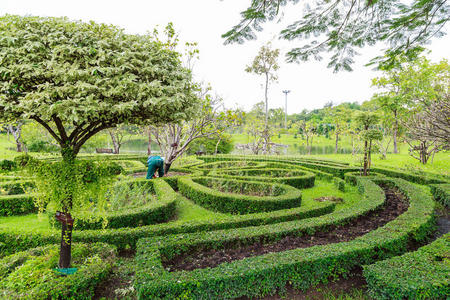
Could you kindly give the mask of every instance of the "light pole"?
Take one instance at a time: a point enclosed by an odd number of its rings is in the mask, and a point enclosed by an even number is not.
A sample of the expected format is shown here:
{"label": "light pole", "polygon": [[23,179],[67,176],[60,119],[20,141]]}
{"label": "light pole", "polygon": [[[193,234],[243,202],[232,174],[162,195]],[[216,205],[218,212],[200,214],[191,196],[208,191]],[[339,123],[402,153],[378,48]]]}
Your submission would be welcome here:
{"label": "light pole", "polygon": [[289,90],[284,90],[282,91],[285,95],[285,129],[287,129],[287,97],[288,93],[292,92]]}

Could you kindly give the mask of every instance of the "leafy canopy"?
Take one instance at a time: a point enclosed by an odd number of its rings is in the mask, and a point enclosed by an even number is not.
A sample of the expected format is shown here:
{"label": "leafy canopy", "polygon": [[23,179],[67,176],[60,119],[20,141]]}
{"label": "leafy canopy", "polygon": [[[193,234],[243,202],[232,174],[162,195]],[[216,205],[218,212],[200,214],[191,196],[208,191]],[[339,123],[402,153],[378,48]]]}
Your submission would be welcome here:
{"label": "leafy canopy", "polygon": [[0,120],[33,119],[46,128],[62,148],[71,148],[76,155],[83,144],[97,132],[121,123],[164,122],[172,122],[188,118],[196,106],[197,99],[194,94],[190,71],[182,67],[179,55],[166,44],[150,35],[136,35],[126,34],[123,30],[111,25],[71,21],[65,18],[37,17],[26,17],[7,15],[0,18]]}
{"label": "leafy canopy", "polygon": [[414,0],[406,2],[401,0],[325,0],[311,1],[287,0],[252,0],[250,5],[245,11],[241,12],[241,21],[230,30],[223,35],[227,43],[242,43],[246,40],[256,39],[256,32],[264,30],[262,24],[282,18],[283,12],[297,8],[303,9],[305,13],[299,13],[299,20],[292,23],[280,32],[279,37],[286,40],[299,40],[299,46],[291,49],[287,54],[287,62],[298,62],[308,60],[312,58],[320,60],[324,52],[328,52],[332,54],[328,65],[336,71],[345,70],[350,71],[354,56],[358,54],[355,48],[361,48],[365,46],[374,46],[378,41],[386,44],[385,54],[375,58],[371,63],[380,63],[385,66],[391,66],[395,63],[397,55],[404,54],[410,59],[416,58],[423,50],[423,46],[434,36],[439,37],[444,35],[443,27],[450,18],[450,6],[447,0]]}

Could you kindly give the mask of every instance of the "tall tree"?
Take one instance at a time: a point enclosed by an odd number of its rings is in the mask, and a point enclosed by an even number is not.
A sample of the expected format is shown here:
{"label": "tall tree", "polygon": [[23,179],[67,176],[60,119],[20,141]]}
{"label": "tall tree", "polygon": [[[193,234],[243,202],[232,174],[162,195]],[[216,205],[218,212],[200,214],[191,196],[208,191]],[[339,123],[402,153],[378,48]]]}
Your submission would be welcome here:
{"label": "tall tree", "polygon": [[[65,18],[24,17],[8,15],[0,18],[0,31],[2,35],[0,42],[0,118],[7,121],[26,119],[34,120],[45,128],[61,147],[62,160],[68,171],[75,172],[75,159],[83,144],[97,133],[122,123],[163,122],[173,122],[188,117],[187,113],[196,104],[197,99],[193,93],[190,72],[181,66],[178,53],[170,49],[162,42],[149,35],[131,35],[114,26],[94,23],[73,22]],[[70,266],[71,256],[71,240],[73,225],[73,208],[76,204],[76,191],[70,188],[70,174],[64,174],[66,180],[61,180],[61,193],[55,191],[51,198],[62,212],[58,217],[62,224],[61,244],[59,266],[64,269]]]}
{"label": "tall tree", "polygon": [[263,24],[269,21],[279,21],[287,10],[291,11],[295,9],[292,5],[304,10],[304,13],[298,12],[300,18],[281,31],[279,35],[282,39],[299,41],[299,45],[287,52],[287,61],[292,62],[306,61],[311,58],[320,60],[324,52],[332,52],[329,64],[335,71],[344,70],[351,70],[353,58],[357,53],[356,48],[375,45],[378,41],[387,44],[385,55],[380,55],[372,61],[388,66],[394,66],[397,57],[403,52],[410,59],[415,58],[423,50],[423,46],[432,38],[444,35],[443,28],[450,18],[450,6],[447,0],[414,0],[407,2],[401,0],[383,1],[350,0],[346,1],[332,0],[307,1],[289,0],[252,0],[250,6],[241,13],[242,20],[229,31],[223,35],[227,43],[242,43],[246,40],[256,39],[256,32],[263,30]]}
{"label": "tall tree", "polygon": [[24,144],[22,140],[22,129],[23,123],[22,121],[18,121],[13,124],[7,124],[6,127],[8,134],[10,134],[13,136],[16,146],[17,153],[18,152],[22,152],[24,149]]}
{"label": "tall tree", "polygon": [[249,73],[253,73],[259,75],[264,75],[265,81],[264,98],[265,96],[265,127],[264,142],[265,148],[264,152],[267,152],[269,147],[270,139],[268,119],[269,118],[268,109],[268,93],[269,83],[277,80],[276,72],[279,68],[278,62],[277,62],[279,54],[279,49],[272,49],[270,43],[266,45],[262,46],[258,54],[254,59],[251,65],[246,67],[245,71]]}

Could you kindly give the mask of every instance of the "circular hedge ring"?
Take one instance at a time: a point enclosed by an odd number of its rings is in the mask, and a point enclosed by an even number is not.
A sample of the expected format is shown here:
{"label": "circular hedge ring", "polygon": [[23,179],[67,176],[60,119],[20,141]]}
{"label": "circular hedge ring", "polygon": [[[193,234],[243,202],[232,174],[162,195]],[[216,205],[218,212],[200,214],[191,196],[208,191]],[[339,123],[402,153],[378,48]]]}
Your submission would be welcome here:
{"label": "circular hedge ring", "polygon": [[210,172],[209,176],[216,176],[226,178],[242,180],[258,181],[271,182],[285,184],[301,189],[313,187],[314,186],[315,176],[313,173],[307,171],[301,170],[291,169],[291,170],[279,168],[261,169],[263,168],[257,168],[253,169],[225,170]]}
{"label": "circular hedge ring", "polygon": [[287,185],[275,183],[268,183],[257,181],[251,181],[228,179],[222,179],[211,177],[187,177],[178,179],[178,186],[181,194],[198,204],[212,210],[226,213],[237,214],[243,214],[259,212],[264,212],[297,207],[301,206],[301,191],[297,189]]}
{"label": "circular hedge ring", "polygon": [[[172,218],[176,212],[176,198],[170,193],[166,193],[166,185],[159,180],[143,180],[133,180],[116,183],[115,187],[120,187],[120,185],[145,185],[148,189],[149,196],[156,195],[157,200],[144,205],[121,209],[116,211],[107,211],[104,215],[92,217],[90,212],[82,213],[81,216],[75,219],[74,228],[81,230],[93,229],[135,227],[156,224],[166,222]],[[50,223],[54,226],[61,226],[54,220],[54,209],[48,207],[47,212]]]}

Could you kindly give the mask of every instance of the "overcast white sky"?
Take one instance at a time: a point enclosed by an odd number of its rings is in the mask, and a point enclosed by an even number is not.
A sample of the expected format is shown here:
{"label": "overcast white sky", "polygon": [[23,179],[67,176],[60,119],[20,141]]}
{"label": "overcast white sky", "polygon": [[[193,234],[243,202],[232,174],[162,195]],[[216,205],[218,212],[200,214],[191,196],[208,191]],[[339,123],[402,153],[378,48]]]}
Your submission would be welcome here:
{"label": "overcast white sky", "polygon": [[[78,0],[74,1],[56,0],[0,0],[0,15],[8,14],[50,16],[66,16],[72,19],[90,20],[118,25],[131,33],[144,33],[153,29],[157,25],[163,27],[169,22],[173,22],[180,34],[180,38],[185,41],[195,41],[199,43],[200,59],[195,65],[194,73],[197,80],[209,82],[215,91],[223,97],[228,107],[240,107],[248,110],[256,103],[263,100],[262,78],[244,72],[245,66],[251,62],[261,46],[268,41],[272,41],[273,46],[281,50],[279,77],[278,83],[271,85],[269,95],[269,107],[284,107],[284,98],[283,89],[291,90],[288,99],[288,113],[297,113],[304,109],[321,108],[328,100],[337,103],[348,101],[361,102],[370,98],[375,90],[370,87],[370,79],[379,75],[368,67],[363,67],[370,59],[379,54],[376,49],[363,49],[364,55],[357,57],[353,72],[343,72],[336,74],[326,67],[327,61],[296,64],[288,64],[284,62],[284,55],[296,42],[279,41],[275,36],[286,22],[297,19],[301,14],[302,9],[298,6],[291,7],[286,14],[285,21],[279,24],[271,24],[258,36],[258,40],[239,45],[224,45],[221,36],[240,20],[239,13],[249,5],[250,0],[167,0],[163,1],[147,0],[131,0],[125,1],[107,0]],[[428,47],[432,52],[429,56],[434,62],[444,58],[450,59],[450,36],[434,40]]]}

